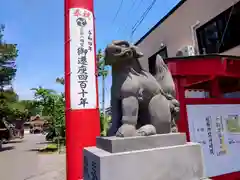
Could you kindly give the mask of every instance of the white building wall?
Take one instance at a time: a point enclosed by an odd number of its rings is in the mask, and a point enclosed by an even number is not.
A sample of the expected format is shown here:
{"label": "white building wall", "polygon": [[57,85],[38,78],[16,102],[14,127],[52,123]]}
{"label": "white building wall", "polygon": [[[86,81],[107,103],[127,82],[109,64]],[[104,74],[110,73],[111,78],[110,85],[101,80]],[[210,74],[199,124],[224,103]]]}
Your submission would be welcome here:
{"label": "white building wall", "polygon": [[[196,44],[192,41],[196,40],[195,33],[192,33],[192,29],[191,27],[199,21],[199,26],[203,25],[211,19],[215,17],[222,12],[236,3],[240,0],[188,0],[183,4],[171,15],[161,24],[153,31],[141,42],[138,45],[143,53],[144,53],[145,57],[140,60],[142,66],[146,69],[148,69],[148,58],[160,50],[160,44],[163,43],[167,46],[168,54],[169,57],[174,57],[179,49],[185,45],[191,45]],[[229,55],[233,55],[240,56],[240,46],[232,49],[222,54]]]}

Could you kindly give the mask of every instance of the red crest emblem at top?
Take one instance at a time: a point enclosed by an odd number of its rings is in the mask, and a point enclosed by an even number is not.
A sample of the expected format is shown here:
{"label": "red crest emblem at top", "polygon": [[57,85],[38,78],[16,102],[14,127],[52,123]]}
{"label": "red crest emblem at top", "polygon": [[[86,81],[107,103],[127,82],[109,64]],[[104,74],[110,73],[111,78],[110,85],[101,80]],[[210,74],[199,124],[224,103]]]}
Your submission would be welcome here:
{"label": "red crest emblem at top", "polygon": [[74,16],[78,16],[77,17],[81,15],[80,10],[78,9],[76,9],[74,13]]}
{"label": "red crest emblem at top", "polygon": [[78,9],[76,9],[73,14],[75,15],[73,16],[79,17],[80,16],[85,17],[90,19],[91,13],[89,11]]}

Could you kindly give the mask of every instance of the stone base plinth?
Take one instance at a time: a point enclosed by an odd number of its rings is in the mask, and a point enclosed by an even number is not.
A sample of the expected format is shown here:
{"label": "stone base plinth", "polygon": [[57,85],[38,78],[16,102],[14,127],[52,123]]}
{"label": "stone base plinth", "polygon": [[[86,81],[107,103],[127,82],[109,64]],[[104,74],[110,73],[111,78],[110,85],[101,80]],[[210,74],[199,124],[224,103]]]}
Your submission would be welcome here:
{"label": "stone base plinth", "polygon": [[[84,150],[84,180],[93,180],[91,179],[100,180],[198,180],[205,176],[202,158],[202,153],[200,145],[196,143],[186,143],[185,135],[179,134],[166,134],[164,135],[159,135],[155,136],[143,137],[122,138],[117,140],[114,137],[106,146],[106,139],[98,140],[98,147],[89,147]],[[109,148],[120,142],[126,146],[122,147],[117,145],[113,148]],[[172,139],[172,144],[166,141],[168,136],[170,141]],[[159,147],[156,147],[156,143]]]}
{"label": "stone base plinth", "polygon": [[97,142],[96,146],[101,149],[102,149],[111,153],[124,152],[126,152],[136,150],[140,150],[152,148],[162,147],[178,145],[184,145],[186,142],[186,137],[185,133],[174,133],[170,134],[161,134],[145,137],[144,136],[130,137],[123,138],[119,137],[97,137]]}

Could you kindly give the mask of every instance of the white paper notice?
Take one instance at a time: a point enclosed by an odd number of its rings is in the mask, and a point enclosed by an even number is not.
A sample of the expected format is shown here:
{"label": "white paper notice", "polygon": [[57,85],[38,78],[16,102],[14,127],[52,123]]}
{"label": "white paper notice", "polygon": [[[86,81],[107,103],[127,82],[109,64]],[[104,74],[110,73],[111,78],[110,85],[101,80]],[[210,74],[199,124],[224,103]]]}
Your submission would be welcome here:
{"label": "white paper notice", "polygon": [[206,105],[187,105],[187,112],[189,128],[191,142],[199,142],[202,146],[207,177],[217,176],[229,173],[236,172],[240,171],[240,158],[239,154],[240,150],[240,104],[210,104]]}
{"label": "white paper notice", "polygon": [[93,109],[97,107],[96,92],[96,84],[95,65],[94,32],[94,18],[92,12],[85,9],[79,8],[72,8],[69,12],[70,22],[69,20],[70,32],[70,73],[71,71],[70,80],[70,91],[71,105],[71,109]]}

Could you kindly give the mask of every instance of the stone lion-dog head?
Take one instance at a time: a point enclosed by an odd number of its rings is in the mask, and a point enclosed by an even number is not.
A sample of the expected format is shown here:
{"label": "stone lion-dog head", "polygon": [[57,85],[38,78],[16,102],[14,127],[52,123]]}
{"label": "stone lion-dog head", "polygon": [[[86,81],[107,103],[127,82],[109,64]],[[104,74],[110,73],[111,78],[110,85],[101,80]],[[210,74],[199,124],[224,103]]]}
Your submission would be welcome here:
{"label": "stone lion-dog head", "polygon": [[135,60],[141,57],[143,57],[143,53],[139,51],[138,47],[135,46],[126,41],[122,40],[117,40],[119,41],[114,41],[106,47],[105,52],[105,64],[108,65],[113,65],[117,63],[123,63],[123,61],[130,61],[131,59],[135,59]]}

